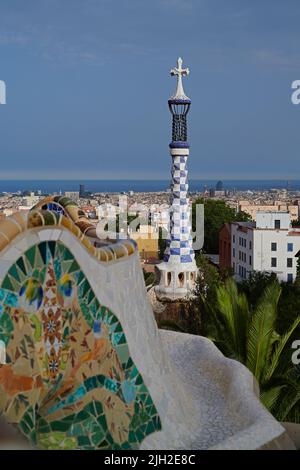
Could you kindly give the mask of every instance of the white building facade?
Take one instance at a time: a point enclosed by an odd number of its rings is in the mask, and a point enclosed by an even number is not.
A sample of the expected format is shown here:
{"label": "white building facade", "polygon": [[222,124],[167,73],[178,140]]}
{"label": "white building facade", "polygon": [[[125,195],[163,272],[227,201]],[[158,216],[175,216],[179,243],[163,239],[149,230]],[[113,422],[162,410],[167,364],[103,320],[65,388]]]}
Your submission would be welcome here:
{"label": "white building facade", "polygon": [[290,216],[289,212],[258,212],[256,222],[235,222],[231,224],[231,265],[233,269],[236,280],[241,281],[247,279],[252,271],[269,272],[274,272],[280,281],[288,282],[292,282],[296,279],[297,271],[297,255],[300,249],[300,228],[291,227]]}

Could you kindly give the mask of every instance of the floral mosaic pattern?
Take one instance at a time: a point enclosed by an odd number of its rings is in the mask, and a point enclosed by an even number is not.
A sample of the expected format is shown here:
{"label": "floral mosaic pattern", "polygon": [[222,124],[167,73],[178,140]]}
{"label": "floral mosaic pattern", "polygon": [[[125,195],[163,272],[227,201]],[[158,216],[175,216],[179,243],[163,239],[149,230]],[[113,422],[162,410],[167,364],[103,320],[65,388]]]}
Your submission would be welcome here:
{"label": "floral mosaic pattern", "polygon": [[1,348],[0,379],[0,409],[10,423],[16,423],[22,432],[38,447],[49,449],[137,449],[146,436],[161,429],[160,418],[142,377],[131,359],[122,326],[115,315],[106,307],[100,304],[84,274],[71,252],[61,242],[47,241],[32,247],[12,265],[0,288],[0,340]]}

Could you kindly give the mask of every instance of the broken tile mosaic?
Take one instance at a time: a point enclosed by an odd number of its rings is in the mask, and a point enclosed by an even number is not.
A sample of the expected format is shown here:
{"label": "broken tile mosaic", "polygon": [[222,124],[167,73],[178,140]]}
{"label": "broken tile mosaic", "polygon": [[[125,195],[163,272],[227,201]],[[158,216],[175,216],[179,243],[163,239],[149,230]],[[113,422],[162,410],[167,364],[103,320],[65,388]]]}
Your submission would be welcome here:
{"label": "broken tile mosaic", "polygon": [[85,275],[70,250],[60,242],[45,241],[29,249],[12,265],[2,283],[0,290],[0,336],[2,364],[0,368],[0,410],[5,416],[8,422],[13,423],[38,447],[46,449],[137,449],[146,436],[161,429],[160,418],[147,388],[131,357],[122,326],[114,313],[97,299]]}

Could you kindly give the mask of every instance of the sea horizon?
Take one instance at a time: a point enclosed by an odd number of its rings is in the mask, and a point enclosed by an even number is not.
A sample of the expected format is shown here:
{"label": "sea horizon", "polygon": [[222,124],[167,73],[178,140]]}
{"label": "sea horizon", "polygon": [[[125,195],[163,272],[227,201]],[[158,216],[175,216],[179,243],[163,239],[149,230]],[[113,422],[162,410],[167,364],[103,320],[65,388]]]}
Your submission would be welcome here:
{"label": "sea horizon", "polygon": [[[15,180],[0,180],[0,192],[16,193],[20,191],[36,191],[40,190],[43,193],[57,193],[67,191],[79,191],[79,185],[84,185],[85,191],[94,193],[98,192],[113,193],[134,191],[135,192],[154,192],[167,191],[170,186],[170,180],[166,179],[160,180],[116,179],[112,180],[101,180],[97,179],[81,180],[68,180],[64,179],[48,180],[26,180],[17,179]],[[224,190],[251,191],[267,191],[273,189],[287,189],[290,191],[300,191],[300,180],[272,179],[224,179],[222,180]],[[189,191],[194,192],[201,192],[205,189],[215,188],[219,179],[189,179]]]}

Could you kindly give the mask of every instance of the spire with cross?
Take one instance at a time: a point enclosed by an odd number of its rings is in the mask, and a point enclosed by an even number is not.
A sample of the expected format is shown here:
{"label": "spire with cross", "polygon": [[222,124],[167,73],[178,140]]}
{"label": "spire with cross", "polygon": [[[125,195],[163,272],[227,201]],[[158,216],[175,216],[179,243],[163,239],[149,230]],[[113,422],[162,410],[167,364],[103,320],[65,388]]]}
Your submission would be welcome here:
{"label": "spire with cross", "polygon": [[168,230],[168,236],[164,253],[163,262],[157,265],[157,273],[159,276],[159,284],[154,288],[158,299],[163,301],[169,299],[173,300],[182,299],[189,296],[194,289],[198,271],[195,259],[195,254],[193,248],[193,241],[191,233],[191,210],[188,192],[188,173],[187,162],[189,155],[189,144],[187,138],[187,117],[191,104],[191,100],[184,92],[182,82],[182,77],[189,74],[189,69],[182,67],[183,60],[179,57],[176,67],[171,70],[171,75],[177,77],[177,88],[175,93],[168,101],[169,109],[172,115],[172,140],[169,146],[172,159],[172,165],[171,172],[172,178],[170,188],[170,218]]}
{"label": "spire with cross", "polygon": [[172,141],[175,142],[180,141],[187,142],[187,115],[189,111],[191,104],[191,100],[185,93],[183,88],[182,79],[183,76],[187,76],[189,73],[189,69],[181,67],[183,62],[179,56],[177,63],[177,67],[171,69],[170,74],[177,77],[177,88],[175,93],[168,101],[170,111],[173,117],[172,130]]}
{"label": "spire with cross", "polygon": [[179,57],[177,61],[177,67],[172,68],[170,72],[171,76],[177,76],[177,88],[175,93],[171,98],[172,100],[189,101],[191,100],[186,96],[186,95],[183,88],[182,77],[186,76],[190,73],[188,68],[182,68],[182,66],[183,62],[181,57]]}

